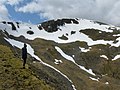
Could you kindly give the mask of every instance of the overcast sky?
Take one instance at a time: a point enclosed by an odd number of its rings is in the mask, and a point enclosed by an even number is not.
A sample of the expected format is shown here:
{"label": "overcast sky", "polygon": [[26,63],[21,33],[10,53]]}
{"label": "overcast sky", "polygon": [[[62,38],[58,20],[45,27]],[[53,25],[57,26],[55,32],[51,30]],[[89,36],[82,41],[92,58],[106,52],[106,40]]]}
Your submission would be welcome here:
{"label": "overcast sky", "polygon": [[0,0],[0,20],[10,20],[26,22],[37,23],[39,23],[45,20],[52,19],[67,17],[76,18],[82,18],[87,19],[100,21],[105,22],[109,24],[120,25],[120,0]]}

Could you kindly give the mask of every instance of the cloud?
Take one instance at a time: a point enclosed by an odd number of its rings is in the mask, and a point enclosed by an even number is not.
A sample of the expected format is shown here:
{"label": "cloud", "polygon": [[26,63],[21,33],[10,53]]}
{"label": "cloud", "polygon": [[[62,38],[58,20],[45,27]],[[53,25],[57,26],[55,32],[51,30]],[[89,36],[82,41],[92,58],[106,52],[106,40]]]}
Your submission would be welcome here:
{"label": "cloud", "polygon": [[20,9],[16,8],[16,11],[22,12],[26,13],[27,12],[33,13],[38,12],[42,9],[39,8],[39,4],[37,4],[36,2],[32,2],[28,4],[23,7],[19,8]]}
{"label": "cloud", "polygon": [[120,25],[120,11],[119,13],[120,9],[120,1],[115,4],[114,5],[112,9],[110,11],[105,18],[107,20],[108,20],[114,24],[118,25],[116,24]]}
{"label": "cloud", "polygon": [[3,19],[9,19],[9,15],[10,16],[8,12],[9,8],[8,10],[6,6],[8,4],[15,7],[13,8],[18,12],[28,13],[32,13],[39,14],[41,18],[55,19],[60,18],[66,17],[77,18],[83,18],[87,19],[100,21],[116,25],[120,25],[120,7],[120,0],[0,0],[0,20]]}
{"label": "cloud", "polygon": [[13,6],[17,5],[24,0],[0,0],[0,20],[9,20],[9,16],[10,16],[8,12],[8,10],[6,6],[8,4]]}
{"label": "cloud", "polygon": [[12,5],[16,5],[23,1],[24,0],[6,0],[7,2],[5,3]]}
{"label": "cloud", "polygon": [[4,0],[2,1],[0,1],[0,20],[3,20],[6,19],[4,20],[8,19],[8,11],[4,4],[6,2]]}
{"label": "cloud", "polygon": [[78,17],[79,18],[83,18],[97,20],[109,23],[116,24],[120,24],[120,20],[119,22],[120,16],[120,6],[119,8],[120,4],[120,1],[118,0],[32,0],[32,2],[28,3],[24,6],[20,7],[18,7],[17,11],[26,13],[30,12],[28,13],[39,13],[41,16],[46,17],[50,19],[66,17],[70,17],[74,18]]}

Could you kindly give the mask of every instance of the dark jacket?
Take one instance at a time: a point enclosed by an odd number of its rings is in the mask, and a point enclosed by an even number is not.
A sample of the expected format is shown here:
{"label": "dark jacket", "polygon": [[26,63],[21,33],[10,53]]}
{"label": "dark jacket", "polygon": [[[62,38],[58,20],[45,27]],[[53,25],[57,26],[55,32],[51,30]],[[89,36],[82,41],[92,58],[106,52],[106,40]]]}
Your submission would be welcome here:
{"label": "dark jacket", "polygon": [[23,61],[25,59],[27,59],[27,49],[28,48],[24,47],[22,49],[22,57]]}

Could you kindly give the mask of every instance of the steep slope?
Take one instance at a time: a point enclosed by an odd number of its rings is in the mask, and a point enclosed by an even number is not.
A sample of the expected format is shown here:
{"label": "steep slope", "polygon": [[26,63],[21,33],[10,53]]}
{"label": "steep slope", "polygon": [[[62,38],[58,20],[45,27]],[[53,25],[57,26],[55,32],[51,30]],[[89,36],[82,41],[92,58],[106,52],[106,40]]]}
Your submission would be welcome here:
{"label": "steep slope", "polygon": [[[1,80],[0,88],[3,89],[12,88],[12,90],[18,90],[23,88],[24,89],[28,89],[28,88],[33,90],[34,89],[39,90],[43,90],[50,89],[54,90],[55,87],[55,90],[72,90],[72,85],[64,76],[59,73],[48,67],[46,67],[46,65],[39,63],[41,62],[36,61],[37,56],[35,57],[33,49],[28,44],[28,53],[30,53],[30,55],[28,54],[27,66],[27,70],[22,69],[21,52],[21,50],[19,48],[22,47],[23,43],[21,42],[16,41],[13,39],[14,40],[9,39],[14,43],[20,47],[18,48],[14,47],[16,46],[12,46],[5,40],[5,37],[9,38],[7,37],[13,38],[13,37],[6,34],[2,32],[1,31],[0,40],[1,50],[4,52],[1,52],[1,57],[0,62],[1,60],[1,66],[0,66],[2,69],[0,74],[2,79]],[[4,68],[7,69],[9,69],[9,73],[5,73]],[[11,82],[12,79],[14,79],[15,85],[13,85],[14,83],[9,83],[9,81]],[[40,79],[40,83],[38,79],[35,81],[31,79],[34,78]],[[8,86],[4,87],[3,88],[4,83],[8,84]],[[29,77],[31,78],[24,79],[24,77],[23,76]],[[7,62],[6,60],[4,64],[4,60],[1,59],[6,59],[7,57]],[[6,67],[7,64],[11,66],[10,68],[8,67]],[[24,82],[30,83],[30,85],[29,86]],[[10,48],[10,56],[9,53],[9,46]],[[9,76],[13,77],[11,78],[7,77]],[[22,85],[17,85],[20,83]],[[8,81],[4,81],[8,79]],[[15,73],[13,76],[14,71]],[[18,77],[19,79],[19,80],[17,79]],[[12,84],[12,86],[10,85]],[[5,68],[4,66],[5,65]]]}
{"label": "steep slope", "polygon": [[[120,54],[119,56],[120,50],[120,28],[115,26],[109,25],[99,22],[82,19],[59,19],[55,20],[52,20],[36,25],[27,24],[15,22],[7,22],[5,21],[0,23],[0,27],[1,31],[4,35],[5,36],[1,36],[1,40],[7,45],[10,43],[13,47],[17,47],[17,53],[20,54],[19,48],[20,50],[23,46],[23,43],[27,43],[28,47],[28,52],[30,56],[28,60],[28,64],[30,65],[32,71],[37,74],[39,78],[43,79],[53,87],[55,87],[55,89],[62,90],[73,90],[71,89],[78,90],[119,90],[120,86],[120,60],[119,62]],[[30,59],[32,55],[33,59]],[[40,62],[36,62],[37,59]],[[2,41],[1,44],[3,43]]]}
{"label": "steep slope", "polygon": [[22,69],[22,62],[19,58],[15,57],[13,53],[12,52],[9,47],[1,45],[0,46],[0,90],[23,90],[21,89],[28,90],[35,90],[33,89],[38,90],[54,90],[54,88],[49,86],[50,85],[48,85],[42,80],[38,79],[37,75],[34,73],[29,69]]}

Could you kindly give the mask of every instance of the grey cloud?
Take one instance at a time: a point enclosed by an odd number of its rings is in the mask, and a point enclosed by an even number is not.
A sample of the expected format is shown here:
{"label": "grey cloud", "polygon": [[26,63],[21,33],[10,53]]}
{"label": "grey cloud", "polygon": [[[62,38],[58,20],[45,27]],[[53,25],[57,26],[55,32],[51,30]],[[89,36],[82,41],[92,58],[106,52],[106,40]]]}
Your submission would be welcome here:
{"label": "grey cloud", "polygon": [[[29,12],[34,13],[36,12],[40,14],[41,16],[46,17],[50,19],[66,17],[68,17],[77,18],[75,17],[82,18],[96,20],[102,21],[108,23],[118,25],[120,24],[119,18],[120,20],[120,6],[119,8],[120,4],[120,1],[118,0],[38,0],[34,1],[34,0],[33,1],[32,3],[28,3],[26,6],[22,7],[21,7],[17,10],[22,12],[24,9],[24,12]],[[36,7],[34,4],[34,9],[31,10],[29,9],[33,2],[37,3],[36,4]],[[39,5],[39,9],[38,7]]]}
{"label": "grey cloud", "polygon": [[[24,4],[25,6],[20,7],[16,6],[16,11],[20,12],[29,13],[38,13],[41,17],[45,17],[49,19],[53,19],[66,17],[77,18],[83,18],[87,19],[100,21],[116,25],[120,25],[120,7],[120,0],[33,0],[30,2],[26,2],[28,3]],[[23,1],[24,3],[24,0],[14,0],[14,3],[10,0],[3,0],[1,1],[3,4],[3,1],[8,3],[8,2],[13,5],[13,4],[18,4]]]}
{"label": "grey cloud", "polygon": [[8,4],[13,6],[18,4],[24,0],[0,0],[0,20],[11,20],[9,18],[10,16],[8,12],[8,10],[6,6]]}

